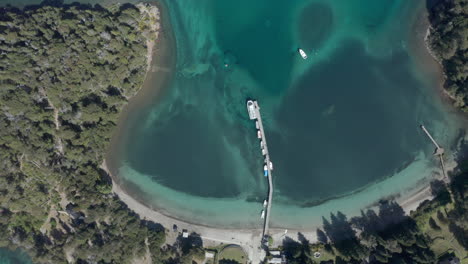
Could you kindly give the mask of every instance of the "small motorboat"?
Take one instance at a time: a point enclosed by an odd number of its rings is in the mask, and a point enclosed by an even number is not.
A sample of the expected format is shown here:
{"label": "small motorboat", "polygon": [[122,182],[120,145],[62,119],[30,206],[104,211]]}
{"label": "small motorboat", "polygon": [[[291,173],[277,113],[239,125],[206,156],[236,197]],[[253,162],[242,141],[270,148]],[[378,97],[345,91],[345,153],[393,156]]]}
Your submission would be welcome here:
{"label": "small motorboat", "polygon": [[265,217],[265,212],[266,211],[262,210],[261,215],[261,219],[264,219]]}
{"label": "small motorboat", "polygon": [[255,101],[249,100],[247,102],[247,108],[249,116],[250,119],[252,120],[257,119],[256,112],[256,108],[254,102]]}
{"label": "small motorboat", "polygon": [[304,50],[303,50],[299,48],[298,51],[301,56],[304,60],[307,59],[307,55]]}

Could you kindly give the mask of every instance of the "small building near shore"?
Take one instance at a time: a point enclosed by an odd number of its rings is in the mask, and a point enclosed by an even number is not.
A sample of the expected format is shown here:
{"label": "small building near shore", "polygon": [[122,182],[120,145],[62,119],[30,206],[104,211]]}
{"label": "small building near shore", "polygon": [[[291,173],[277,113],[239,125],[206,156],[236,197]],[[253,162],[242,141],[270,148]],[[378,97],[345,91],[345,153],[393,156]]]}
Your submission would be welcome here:
{"label": "small building near shore", "polygon": [[273,264],[285,264],[287,263],[285,258],[284,256],[282,257],[278,257],[272,258],[268,260],[268,263]]}
{"label": "small building near shore", "polygon": [[207,251],[205,253],[205,258],[214,258],[215,254],[215,253]]}
{"label": "small building near shore", "polygon": [[269,251],[269,253],[271,257],[268,261],[269,264],[287,264],[286,258],[282,252],[278,250],[271,250],[273,251]]}

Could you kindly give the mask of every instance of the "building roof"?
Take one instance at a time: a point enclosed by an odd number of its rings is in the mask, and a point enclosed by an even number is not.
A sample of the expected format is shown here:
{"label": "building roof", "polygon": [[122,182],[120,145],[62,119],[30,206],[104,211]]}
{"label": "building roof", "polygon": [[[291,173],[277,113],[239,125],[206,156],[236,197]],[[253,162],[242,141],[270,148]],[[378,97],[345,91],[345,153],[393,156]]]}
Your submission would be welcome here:
{"label": "building roof", "polygon": [[274,263],[279,264],[283,263],[283,259],[281,258],[273,258],[269,260],[268,259],[268,263]]}

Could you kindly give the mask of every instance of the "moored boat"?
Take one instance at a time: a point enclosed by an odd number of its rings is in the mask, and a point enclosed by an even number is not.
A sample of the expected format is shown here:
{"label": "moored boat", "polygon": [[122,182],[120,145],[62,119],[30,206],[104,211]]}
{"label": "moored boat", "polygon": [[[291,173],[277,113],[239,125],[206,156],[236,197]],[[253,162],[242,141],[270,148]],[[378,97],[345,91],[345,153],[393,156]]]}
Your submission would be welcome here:
{"label": "moored boat", "polygon": [[307,59],[307,55],[304,50],[303,50],[299,48],[299,50],[298,48],[299,53],[303,59]]}
{"label": "moored boat", "polygon": [[247,102],[247,108],[249,116],[250,119],[252,120],[257,119],[256,112],[256,108],[254,102],[255,101],[249,100]]}

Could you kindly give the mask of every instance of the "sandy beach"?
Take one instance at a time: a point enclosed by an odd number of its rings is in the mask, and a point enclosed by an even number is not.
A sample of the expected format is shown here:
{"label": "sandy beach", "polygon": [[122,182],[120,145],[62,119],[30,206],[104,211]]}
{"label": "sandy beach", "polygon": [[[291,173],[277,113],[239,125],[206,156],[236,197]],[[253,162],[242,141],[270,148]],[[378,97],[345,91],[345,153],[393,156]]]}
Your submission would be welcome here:
{"label": "sandy beach", "polygon": [[[205,247],[215,246],[221,244],[235,244],[239,245],[244,249],[252,263],[259,263],[264,256],[260,246],[262,229],[229,229],[212,227],[191,223],[162,213],[147,206],[131,196],[114,181],[112,190],[130,209],[136,213],[143,219],[152,221],[160,224],[164,226],[166,230],[166,244],[173,244],[181,231],[185,229],[190,233],[194,232],[200,235],[203,241]],[[419,188],[414,188],[406,193],[400,195],[395,199],[408,215],[420,205],[424,201],[432,198],[431,190],[428,182],[424,182]],[[315,227],[301,230],[270,228],[270,234],[273,239],[273,248],[282,245],[282,241],[286,236],[297,241],[299,232],[312,243],[317,242],[316,228],[322,228],[322,223],[315,223]],[[173,225],[177,225],[178,232],[172,232]],[[109,172],[104,161],[101,168]]]}
{"label": "sandy beach", "polygon": [[[178,232],[172,232],[172,226],[177,225],[179,231],[185,229],[189,232],[195,232],[201,236],[205,247],[221,244],[238,244],[245,250],[253,263],[259,263],[263,256],[260,247],[262,229],[229,229],[212,227],[191,223],[171,216],[149,207],[127,193],[123,187],[119,185],[115,178],[117,165],[112,163],[117,160],[115,156],[118,151],[119,144],[126,136],[119,127],[130,118],[130,114],[133,110],[157,99],[171,78],[175,66],[174,41],[168,21],[164,16],[164,7],[158,6],[160,13],[162,13],[160,26],[156,27],[160,32],[157,40],[148,44],[148,73],[144,85],[137,95],[129,101],[128,105],[123,112],[111,144],[109,155],[103,163],[102,168],[107,171],[114,181],[112,190],[128,207],[142,218],[161,224],[166,228],[166,244],[172,244],[178,236]],[[417,208],[421,202],[432,198],[428,180],[404,193],[398,194],[395,199],[408,214]],[[415,24],[416,38],[414,49],[419,50],[415,55],[421,58],[421,63],[427,63],[429,58],[433,62],[431,69],[441,78],[441,69],[433,59],[426,48],[422,51],[417,47],[426,46],[424,39],[429,26],[426,16],[426,11]],[[303,230],[270,229],[270,234],[273,238],[274,246],[279,246],[286,235],[293,239],[297,239],[299,231],[312,243],[317,241],[316,229],[321,227],[323,223],[314,223],[316,227]],[[447,168],[453,168],[456,164],[447,164]],[[440,178],[441,174],[435,173],[434,178]]]}

